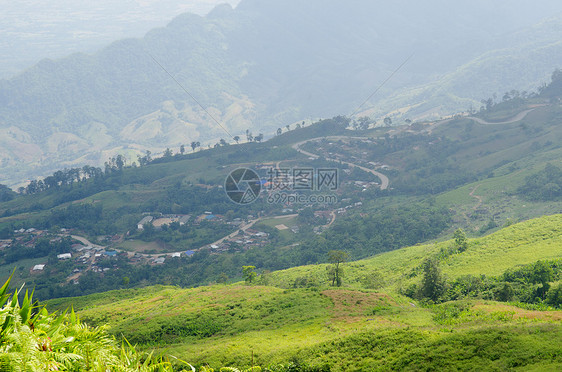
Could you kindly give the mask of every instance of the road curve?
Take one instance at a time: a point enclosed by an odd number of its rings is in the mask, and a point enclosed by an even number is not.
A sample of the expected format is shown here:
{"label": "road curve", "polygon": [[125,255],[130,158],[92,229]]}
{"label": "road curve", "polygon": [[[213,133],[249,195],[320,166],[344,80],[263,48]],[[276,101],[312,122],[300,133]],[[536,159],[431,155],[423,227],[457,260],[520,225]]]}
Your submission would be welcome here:
{"label": "road curve", "polygon": [[218,245],[225,241],[225,240],[233,238],[238,234],[240,230],[245,231],[252,227],[254,225],[258,222],[265,219],[280,219],[285,218],[296,217],[299,215],[297,214],[291,214],[289,215],[282,215],[270,217],[261,217],[250,221],[242,226],[234,232],[212,243],[204,245],[199,249],[202,249],[208,246],[213,245]]}
{"label": "road curve", "polygon": [[510,119],[505,121],[499,122],[489,122],[480,118],[474,117],[467,117],[480,124],[487,125],[494,125],[509,124],[517,122],[521,120],[526,117],[529,113],[535,110],[537,108],[532,108],[523,111],[519,113]]}
{"label": "road curve", "polygon": [[[320,156],[301,149],[300,146],[308,142],[318,141],[324,139],[328,140],[353,139],[369,139],[366,137],[358,137],[336,136],[331,137],[321,137],[310,139],[293,144],[292,148],[304,155],[317,159]],[[381,184],[380,189],[383,190],[387,189],[389,185],[389,178],[385,175],[372,169],[358,165],[353,163],[331,158],[326,158],[326,160],[349,165],[349,166],[358,168],[362,170],[372,174],[376,176],[381,180]]]}

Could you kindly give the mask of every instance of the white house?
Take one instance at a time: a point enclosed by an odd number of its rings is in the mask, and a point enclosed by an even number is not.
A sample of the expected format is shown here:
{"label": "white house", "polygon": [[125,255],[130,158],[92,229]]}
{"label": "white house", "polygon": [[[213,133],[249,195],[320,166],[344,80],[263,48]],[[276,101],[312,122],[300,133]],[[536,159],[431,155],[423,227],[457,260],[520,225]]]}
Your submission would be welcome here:
{"label": "white house", "polygon": [[63,260],[70,259],[71,257],[71,253],[65,253],[57,255],[57,257],[59,260]]}
{"label": "white house", "polygon": [[140,230],[144,229],[144,225],[152,222],[153,218],[152,216],[146,216],[138,222],[137,226],[138,230]]}
{"label": "white house", "polygon": [[44,269],[45,265],[46,264],[38,264],[34,266],[32,270],[35,271],[42,271]]}

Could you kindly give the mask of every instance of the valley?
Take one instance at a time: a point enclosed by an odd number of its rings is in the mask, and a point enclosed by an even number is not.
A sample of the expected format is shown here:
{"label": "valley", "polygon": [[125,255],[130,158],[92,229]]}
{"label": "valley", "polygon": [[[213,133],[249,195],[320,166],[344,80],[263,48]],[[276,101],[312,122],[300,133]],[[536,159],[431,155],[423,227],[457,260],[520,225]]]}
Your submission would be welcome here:
{"label": "valley", "polygon": [[[324,106],[326,116],[355,106],[345,91],[312,97],[303,79],[295,88],[279,67],[283,59],[262,60],[259,30],[268,30],[272,39],[288,37],[256,21],[289,17],[291,7],[243,0],[236,9],[222,5],[205,17],[184,15],[140,39],[113,44],[95,56],[75,56],[63,61],[71,67],[77,60],[90,75],[103,70],[95,79],[97,103],[72,94],[72,85],[37,71],[70,71],[48,60],[13,81],[0,81],[0,120],[0,155],[9,153],[8,169],[15,156],[36,163],[32,153],[46,151],[45,175],[31,178],[16,190],[0,184],[0,284],[0,370],[60,371],[201,371],[294,372],[420,370],[539,371],[562,370],[562,71],[555,70],[547,83],[530,92],[510,91],[481,100],[479,111],[470,95],[453,95],[455,82],[487,64],[478,58],[490,45],[473,46],[432,72],[453,70],[455,76],[437,78],[418,89],[386,98],[378,109],[368,108],[356,115],[312,120]],[[155,88],[159,71],[141,57],[146,46],[162,48],[176,30],[183,38],[175,60],[163,48],[155,55],[169,63],[191,58],[186,65],[173,67],[167,77],[196,83],[199,108],[188,104],[172,82]],[[49,115],[22,110],[4,93],[37,72],[37,98],[53,88]],[[322,63],[312,57],[319,44],[304,52],[297,37],[292,46],[277,42],[287,58],[304,59],[311,70]],[[127,76],[118,65],[107,71],[103,62],[114,59],[129,68]],[[353,44],[369,45],[377,30],[368,27],[368,34]],[[341,17],[360,17],[350,26],[367,22],[356,8]],[[539,33],[545,37],[524,45],[533,50],[555,33]],[[536,27],[536,32],[557,24],[556,17]],[[128,94],[143,99],[124,109]],[[5,118],[19,122],[19,127],[1,127]],[[336,40],[342,51],[348,42],[347,33]],[[296,33],[310,19],[300,14]],[[92,145],[77,162],[74,152]],[[412,74],[408,86],[425,82]],[[501,61],[508,48],[489,58]],[[330,71],[319,71],[308,78],[319,79]],[[338,61],[335,46],[325,53]],[[435,83],[444,88],[427,95]],[[253,42],[237,43],[251,34]],[[520,81],[533,81],[536,71]],[[459,68],[469,56],[477,59]]]}

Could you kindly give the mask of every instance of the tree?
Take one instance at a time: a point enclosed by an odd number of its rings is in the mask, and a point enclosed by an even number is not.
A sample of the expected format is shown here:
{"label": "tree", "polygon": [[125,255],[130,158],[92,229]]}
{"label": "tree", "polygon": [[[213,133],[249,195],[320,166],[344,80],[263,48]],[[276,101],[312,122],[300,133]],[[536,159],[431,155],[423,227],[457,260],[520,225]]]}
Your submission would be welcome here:
{"label": "tree", "polygon": [[166,158],[172,157],[173,153],[171,149],[170,148],[166,148],[166,149],[163,156]]}
{"label": "tree", "polygon": [[537,297],[543,300],[545,299],[546,295],[550,288],[549,282],[553,280],[553,271],[551,266],[547,262],[538,260],[533,266],[530,278],[530,281],[534,284],[540,283],[542,285],[536,289],[535,297]]}
{"label": "tree", "polygon": [[453,236],[454,242],[455,240],[455,245],[458,251],[460,252],[464,252],[468,247],[468,242],[465,234],[463,230],[459,228],[454,232]]}
{"label": "tree", "polygon": [[436,261],[428,258],[424,261],[423,266],[424,277],[422,279],[422,284],[420,290],[422,296],[433,301],[434,302],[438,302],[440,298],[443,294],[445,290],[445,281],[442,276],[440,270]]}
{"label": "tree", "polygon": [[253,139],[257,142],[261,142],[263,140],[264,136],[262,133],[260,133]]}
{"label": "tree", "polygon": [[559,285],[549,290],[547,294],[546,301],[548,304],[556,307],[560,307],[562,304],[562,284],[557,284]]}
{"label": "tree", "polygon": [[288,131],[290,131],[290,125],[286,125],[287,132]]}
{"label": "tree", "polygon": [[282,133],[282,129],[280,128],[278,128],[276,133],[278,134],[276,135],[281,135]]}
{"label": "tree", "polygon": [[253,270],[255,270],[255,266],[243,266],[242,268],[242,272],[244,280],[245,280],[246,284],[251,284],[257,277],[257,273]]}
{"label": "tree", "polygon": [[197,147],[200,147],[200,142],[196,141],[192,141],[190,145],[191,145],[192,151],[193,153]]}
{"label": "tree", "polygon": [[180,147],[180,153],[182,156],[185,152],[185,146],[182,144]]}
{"label": "tree", "polygon": [[388,127],[392,125],[392,120],[389,116],[385,117],[383,121],[385,125],[386,126]]}
{"label": "tree", "polygon": [[252,142],[253,138],[253,136],[249,129],[247,129],[246,132],[247,142]]}
{"label": "tree", "polygon": [[12,200],[18,195],[7,186],[2,184],[0,184],[0,202],[4,202]]}
{"label": "tree", "polygon": [[371,123],[371,121],[369,117],[365,116],[361,117],[359,117],[357,121],[357,127],[361,130],[367,130],[369,127]]}
{"label": "tree", "polygon": [[237,143],[239,143],[240,137],[237,135],[233,137],[234,141]]}
{"label": "tree", "polygon": [[506,302],[512,300],[514,295],[514,291],[510,283],[505,283],[502,287],[498,292],[497,298],[500,301]]}
{"label": "tree", "polygon": [[219,142],[220,146],[224,146],[228,145],[228,144],[222,137]]}
{"label": "tree", "polygon": [[229,278],[226,273],[222,272],[219,276],[218,280],[217,278],[217,283],[223,284],[228,282]]}
{"label": "tree", "polygon": [[338,250],[333,250],[328,253],[329,262],[332,263],[332,266],[327,268],[328,279],[332,281],[331,285],[339,287],[342,285],[343,273],[343,269],[342,264],[349,258],[349,254],[347,252]]}

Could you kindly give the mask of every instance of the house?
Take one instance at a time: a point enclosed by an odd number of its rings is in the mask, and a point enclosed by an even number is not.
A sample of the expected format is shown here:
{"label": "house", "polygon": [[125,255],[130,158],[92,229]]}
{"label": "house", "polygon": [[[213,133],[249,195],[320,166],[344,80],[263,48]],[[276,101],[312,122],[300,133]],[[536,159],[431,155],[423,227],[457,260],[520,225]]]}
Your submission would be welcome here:
{"label": "house", "polygon": [[185,216],[181,216],[178,221],[181,227],[182,226],[184,225],[190,220],[191,216],[192,215],[183,215]]}
{"label": "house", "polygon": [[153,263],[156,264],[164,264],[165,261],[165,257],[159,257],[155,259],[154,259]]}
{"label": "house", "polygon": [[171,257],[173,258],[177,257],[177,258],[181,257],[181,252],[174,252],[176,253],[172,253]]}
{"label": "house", "polygon": [[43,271],[45,266],[47,265],[44,264],[39,264],[35,265],[32,269],[32,271]]}
{"label": "house", "polygon": [[188,257],[192,256],[192,254],[193,256],[195,252],[191,250],[187,250],[189,251],[185,251],[185,255]]}
{"label": "house", "polygon": [[146,216],[138,222],[137,226],[138,230],[140,230],[144,229],[144,225],[148,224],[152,222],[153,218],[152,216]]}
{"label": "house", "polygon": [[63,260],[70,259],[71,257],[71,253],[65,253],[57,255],[57,257],[59,260]]}

